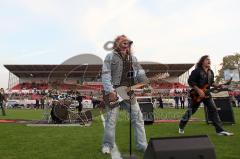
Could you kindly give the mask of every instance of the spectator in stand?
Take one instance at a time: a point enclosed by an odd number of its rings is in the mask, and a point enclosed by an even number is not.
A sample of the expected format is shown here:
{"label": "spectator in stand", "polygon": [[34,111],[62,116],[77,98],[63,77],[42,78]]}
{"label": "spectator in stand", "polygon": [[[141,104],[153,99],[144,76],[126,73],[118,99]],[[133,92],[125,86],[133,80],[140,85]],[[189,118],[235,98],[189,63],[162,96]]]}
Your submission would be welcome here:
{"label": "spectator in stand", "polygon": [[181,109],[184,109],[185,107],[185,95],[183,93],[180,98],[181,105]]}

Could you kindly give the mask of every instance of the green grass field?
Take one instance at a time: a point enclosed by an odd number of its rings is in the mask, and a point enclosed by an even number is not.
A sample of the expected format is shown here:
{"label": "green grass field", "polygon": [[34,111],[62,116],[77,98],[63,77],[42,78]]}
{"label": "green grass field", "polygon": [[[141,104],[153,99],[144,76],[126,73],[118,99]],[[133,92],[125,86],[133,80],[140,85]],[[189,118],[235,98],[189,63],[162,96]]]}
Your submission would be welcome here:
{"label": "green grass field", "polygon": [[[97,109],[94,113],[95,117],[91,127],[28,127],[24,124],[8,123],[0,123],[0,131],[1,135],[0,140],[0,159],[107,159],[112,157],[106,155],[102,155],[100,150],[101,146],[103,126]],[[185,130],[185,135],[200,135],[207,134],[215,146],[215,149],[218,159],[240,159],[240,127],[238,123],[240,120],[240,109],[235,108],[234,111],[237,124],[233,125],[224,125],[225,129],[235,133],[235,135],[230,137],[221,136],[217,136],[213,127],[208,125],[204,122],[199,122],[189,123]],[[121,153],[122,154],[127,154],[129,146],[129,125],[127,120],[125,111],[121,111],[116,132],[116,142]],[[161,123],[159,124],[149,125],[145,126],[148,140],[151,137],[156,137],[179,136],[178,131],[178,123]],[[34,119],[42,119],[42,110],[11,110],[7,110],[7,117],[0,116],[0,119],[25,119],[29,120]],[[167,109],[162,110],[158,110],[155,112],[157,118],[179,118],[182,114],[184,110]],[[204,113],[202,108],[192,117],[204,120]],[[133,149],[138,158],[143,158],[143,153],[135,151],[134,143],[133,145]]]}

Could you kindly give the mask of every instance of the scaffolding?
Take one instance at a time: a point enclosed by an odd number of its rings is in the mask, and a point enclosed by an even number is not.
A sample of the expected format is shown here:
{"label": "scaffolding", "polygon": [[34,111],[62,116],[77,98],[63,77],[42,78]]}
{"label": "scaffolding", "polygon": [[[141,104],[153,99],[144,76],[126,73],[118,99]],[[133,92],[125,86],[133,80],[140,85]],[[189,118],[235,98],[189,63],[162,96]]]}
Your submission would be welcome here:
{"label": "scaffolding", "polygon": [[13,87],[20,83],[20,81],[19,77],[18,77],[9,71],[8,87],[8,90],[12,89]]}

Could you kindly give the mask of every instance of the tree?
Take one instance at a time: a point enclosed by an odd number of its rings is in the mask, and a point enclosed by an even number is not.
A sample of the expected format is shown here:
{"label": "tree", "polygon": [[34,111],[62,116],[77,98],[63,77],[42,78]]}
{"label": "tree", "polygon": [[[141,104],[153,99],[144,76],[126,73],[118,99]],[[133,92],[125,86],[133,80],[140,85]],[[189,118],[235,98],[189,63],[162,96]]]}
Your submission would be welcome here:
{"label": "tree", "polygon": [[224,80],[224,70],[229,69],[238,69],[239,75],[240,78],[240,54],[238,53],[233,54],[235,55],[230,55],[223,57],[223,62],[221,64],[222,68],[219,70],[218,71],[218,75],[216,77],[216,82],[218,83]]}

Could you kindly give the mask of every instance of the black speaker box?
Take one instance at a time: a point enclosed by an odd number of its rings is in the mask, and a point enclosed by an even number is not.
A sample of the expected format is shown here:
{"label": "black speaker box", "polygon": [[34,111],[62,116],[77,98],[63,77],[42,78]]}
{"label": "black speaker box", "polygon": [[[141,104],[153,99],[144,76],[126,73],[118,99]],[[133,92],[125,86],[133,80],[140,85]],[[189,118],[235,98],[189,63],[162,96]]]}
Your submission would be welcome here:
{"label": "black speaker box", "polygon": [[153,106],[154,105],[150,102],[148,103],[139,103],[140,108],[143,115],[144,123],[147,124],[152,124],[154,121]]}
{"label": "black speaker box", "polygon": [[199,136],[192,136],[176,137],[156,138],[151,138],[150,140],[147,148],[144,155],[144,159],[216,159],[215,150],[214,151],[214,146],[206,135],[203,135]]}
{"label": "black speaker box", "polygon": [[[234,124],[235,122],[234,114],[233,112],[231,99],[228,97],[220,97],[216,98],[213,98],[215,104],[217,108],[220,119],[222,122],[223,123],[227,123]],[[206,121],[208,124],[212,123],[212,122],[209,117],[209,111],[207,107],[204,107],[205,113]]]}

